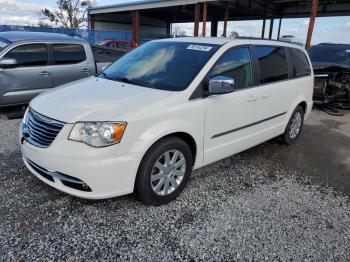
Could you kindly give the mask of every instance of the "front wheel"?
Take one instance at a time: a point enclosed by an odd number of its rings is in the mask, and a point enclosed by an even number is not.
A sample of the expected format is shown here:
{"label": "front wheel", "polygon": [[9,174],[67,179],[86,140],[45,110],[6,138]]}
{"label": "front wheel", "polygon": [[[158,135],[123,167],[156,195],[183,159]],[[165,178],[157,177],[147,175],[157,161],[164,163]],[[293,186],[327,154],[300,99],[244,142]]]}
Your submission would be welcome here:
{"label": "front wheel", "polygon": [[302,107],[298,106],[294,111],[291,116],[284,133],[281,137],[283,143],[287,145],[289,145],[293,143],[297,140],[300,135],[302,131],[304,119],[304,111]]}
{"label": "front wheel", "polygon": [[140,164],[135,185],[135,192],[140,200],[147,204],[158,205],[167,203],[175,199],[181,192],[185,186],[192,170],[193,160],[191,150],[185,141],[176,137],[167,137],[157,142],[148,150]]}

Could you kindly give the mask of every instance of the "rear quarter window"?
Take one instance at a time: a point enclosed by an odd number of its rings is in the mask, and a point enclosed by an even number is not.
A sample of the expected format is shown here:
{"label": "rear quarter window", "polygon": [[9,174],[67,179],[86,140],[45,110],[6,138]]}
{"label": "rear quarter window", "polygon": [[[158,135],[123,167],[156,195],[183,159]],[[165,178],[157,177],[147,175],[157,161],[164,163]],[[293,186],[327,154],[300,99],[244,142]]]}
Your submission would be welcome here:
{"label": "rear quarter window", "polygon": [[259,65],[260,73],[260,80],[261,84],[265,84],[283,80],[288,79],[288,66],[285,51],[283,47],[267,46],[255,46],[255,50]]}
{"label": "rear quarter window", "polygon": [[75,44],[54,44],[53,47],[54,64],[74,64],[82,62],[86,60],[86,56],[85,51],[83,45]]}
{"label": "rear quarter window", "polygon": [[311,75],[311,70],[310,65],[306,56],[304,52],[301,50],[294,48],[288,48],[291,62],[292,72],[292,78],[306,76]]}

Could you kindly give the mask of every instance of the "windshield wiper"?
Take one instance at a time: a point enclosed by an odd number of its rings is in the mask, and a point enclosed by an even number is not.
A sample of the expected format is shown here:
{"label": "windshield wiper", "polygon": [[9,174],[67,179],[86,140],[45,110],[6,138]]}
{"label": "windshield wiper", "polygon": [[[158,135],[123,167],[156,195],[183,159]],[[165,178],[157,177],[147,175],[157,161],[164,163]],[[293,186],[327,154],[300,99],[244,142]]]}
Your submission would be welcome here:
{"label": "windshield wiper", "polygon": [[104,72],[100,72],[98,76],[102,76],[101,75],[106,79],[108,79],[107,74]]}
{"label": "windshield wiper", "polygon": [[140,85],[140,84],[126,77],[122,77],[118,78],[113,78],[113,80],[122,82],[135,85]]}

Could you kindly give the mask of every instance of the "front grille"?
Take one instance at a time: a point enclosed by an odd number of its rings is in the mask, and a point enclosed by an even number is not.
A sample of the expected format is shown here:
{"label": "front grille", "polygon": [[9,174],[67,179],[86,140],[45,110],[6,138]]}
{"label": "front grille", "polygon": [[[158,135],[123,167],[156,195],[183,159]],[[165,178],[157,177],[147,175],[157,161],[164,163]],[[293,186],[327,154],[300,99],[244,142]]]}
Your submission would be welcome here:
{"label": "front grille", "polygon": [[49,147],[60,131],[64,127],[64,123],[47,117],[40,114],[36,112],[30,108],[27,114],[24,122],[22,128],[22,133],[25,138],[29,143],[38,147],[45,148]]}

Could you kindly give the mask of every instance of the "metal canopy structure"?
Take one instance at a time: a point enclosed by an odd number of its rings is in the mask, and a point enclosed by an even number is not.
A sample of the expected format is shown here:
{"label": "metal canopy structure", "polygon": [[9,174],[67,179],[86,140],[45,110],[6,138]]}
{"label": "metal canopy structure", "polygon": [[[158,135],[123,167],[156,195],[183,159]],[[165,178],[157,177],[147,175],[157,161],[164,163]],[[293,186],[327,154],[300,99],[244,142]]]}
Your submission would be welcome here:
{"label": "metal canopy structure", "polygon": [[[266,19],[280,19],[278,33],[278,37],[282,18],[310,18],[308,37],[306,43],[307,47],[310,46],[315,17],[336,16],[346,16],[350,15],[350,0],[147,0],[136,0],[136,1],[108,6],[96,7],[89,10],[90,27],[94,29],[94,23],[108,16],[109,21],[121,22],[120,17],[129,15],[130,20],[123,20],[123,22],[132,24],[132,28],[134,35],[134,41],[139,41],[140,26],[147,25],[147,19],[150,21],[161,21],[165,24],[159,23],[166,28],[167,33],[170,33],[170,24],[175,23],[195,22],[194,35],[198,37],[199,29],[199,22],[204,21],[202,33],[205,35],[207,21],[212,22],[211,31],[211,36],[217,36],[217,27],[218,21],[224,21],[224,36],[226,36],[227,26],[227,21],[256,20],[263,20],[262,37],[264,37]],[[269,38],[272,38],[273,24],[275,23],[270,23]]]}

